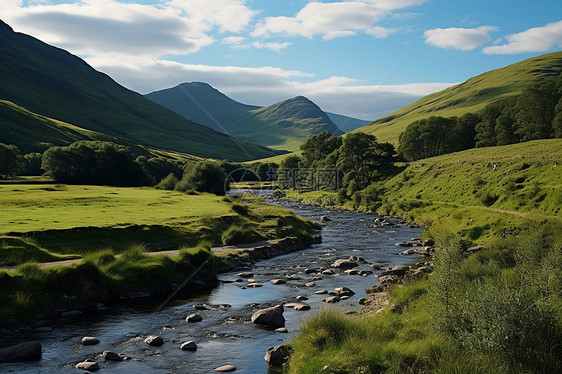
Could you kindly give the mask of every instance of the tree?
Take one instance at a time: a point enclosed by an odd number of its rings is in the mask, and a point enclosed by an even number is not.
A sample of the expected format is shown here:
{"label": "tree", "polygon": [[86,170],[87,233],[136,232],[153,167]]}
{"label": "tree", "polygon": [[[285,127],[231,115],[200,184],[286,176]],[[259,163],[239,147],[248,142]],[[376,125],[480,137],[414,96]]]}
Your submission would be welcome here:
{"label": "tree", "polygon": [[60,147],[51,147],[44,153],[41,168],[50,176],[60,183],[123,186],[138,186],[150,184],[150,179],[143,171],[139,164],[135,163],[131,150],[127,147],[108,142],[92,141],[78,141],[68,146]]}
{"label": "tree", "polygon": [[525,89],[518,99],[515,106],[516,115],[515,132],[522,141],[551,138],[553,134],[552,128],[552,124],[555,114],[555,110],[559,97],[556,87],[556,81],[553,79],[547,79]]}
{"label": "tree", "polygon": [[343,139],[342,145],[339,150],[339,158],[337,163],[338,169],[342,171],[346,175],[352,173],[356,182],[361,190],[376,181],[381,174],[388,171],[391,168],[395,151],[394,146],[389,143],[378,143],[375,136],[358,132],[347,134]]}
{"label": "tree", "polygon": [[19,149],[14,145],[9,145],[0,143],[0,178],[7,179],[13,177],[17,175],[21,168],[21,162],[18,157],[19,153]]}
{"label": "tree", "polygon": [[225,195],[229,187],[226,173],[224,171],[218,163],[207,161],[200,161],[192,165],[187,167],[181,180],[176,185],[175,189],[184,192],[188,190],[192,190],[200,192],[206,192],[213,193],[217,195]]}
{"label": "tree", "polygon": [[325,163],[328,156],[341,147],[343,138],[334,136],[326,131],[308,138],[300,147],[302,151],[302,165],[309,168],[330,166]]}
{"label": "tree", "polygon": [[484,147],[493,146],[497,145],[497,136],[495,131],[497,118],[502,114],[503,105],[500,103],[494,103],[486,106],[481,114],[482,121],[476,126],[476,147]]}
{"label": "tree", "polygon": [[29,153],[20,158],[23,166],[22,171],[22,175],[33,176],[38,176],[43,174],[43,170],[41,169],[42,157],[42,153]]}

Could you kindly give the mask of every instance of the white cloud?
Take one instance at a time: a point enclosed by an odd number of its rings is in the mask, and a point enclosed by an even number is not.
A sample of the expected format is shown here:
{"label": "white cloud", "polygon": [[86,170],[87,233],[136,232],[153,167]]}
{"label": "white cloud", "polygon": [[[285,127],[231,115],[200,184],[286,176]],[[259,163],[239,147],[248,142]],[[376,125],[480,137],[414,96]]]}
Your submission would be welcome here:
{"label": "white cloud", "polygon": [[426,44],[432,45],[444,49],[456,49],[464,51],[468,51],[473,50],[483,45],[491,40],[489,33],[498,29],[496,26],[482,26],[475,28],[439,28],[425,31],[424,34]]}
{"label": "white cloud", "polygon": [[259,22],[252,33],[253,37],[268,37],[274,34],[289,36],[299,36],[310,38],[321,36],[325,40],[356,35],[362,33],[370,34],[377,38],[385,38],[397,30],[374,25],[386,17],[392,15],[392,11],[410,6],[421,4],[427,0],[356,0],[325,3],[313,1],[304,6],[294,17],[281,16],[277,17],[267,17]]}
{"label": "white cloud", "polygon": [[192,21],[208,23],[212,25],[216,25],[220,27],[221,31],[240,32],[246,27],[258,12],[253,10],[246,6],[244,0],[170,0],[166,5],[185,11]]}
{"label": "white cloud", "polygon": [[360,81],[346,77],[337,76],[326,79],[315,79],[314,74],[293,70],[286,70],[274,67],[252,67],[216,66],[185,64],[164,60],[156,61],[148,57],[143,59],[88,58],[87,62],[118,80],[122,84],[131,89],[144,93],[173,86],[184,82],[199,81],[206,82],[238,101],[249,104],[260,105],[269,105],[299,95],[307,96],[325,110],[346,115],[350,115],[369,120],[374,120],[392,112],[410,103],[427,94],[441,90],[453,84],[449,83],[424,83],[383,86],[362,84]]}
{"label": "white cloud", "polygon": [[532,28],[522,32],[506,36],[507,44],[487,47],[482,50],[486,54],[515,54],[533,52],[541,52],[549,50],[556,46],[562,47],[562,21],[557,21],[559,22],[550,23],[542,27]]}
{"label": "white cloud", "polygon": [[231,48],[238,49],[246,49],[250,48],[261,49],[270,49],[278,53],[279,53],[285,48],[292,44],[289,42],[260,42],[262,41],[246,42],[246,37],[236,36],[230,36],[222,39],[220,44],[227,44],[231,46]]}

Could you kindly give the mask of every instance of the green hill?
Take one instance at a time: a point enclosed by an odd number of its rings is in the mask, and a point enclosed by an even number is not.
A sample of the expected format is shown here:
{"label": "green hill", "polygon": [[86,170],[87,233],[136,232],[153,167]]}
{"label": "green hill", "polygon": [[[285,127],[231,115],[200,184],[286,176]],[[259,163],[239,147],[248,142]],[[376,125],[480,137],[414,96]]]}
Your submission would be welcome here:
{"label": "green hill", "polygon": [[23,153],[38,152],[43,152],[50,147],[55,146],[67,145],[78,140],[91,140],[108,141],[123,144],[128,142],[104,134],[82,128],[33,113],[8,101],[0,100],[0,128],[3,130],[0,133],[0,143],[13,144],[17,146]]}
{"label": "green hill", "polygon": [[462,83],[433,94],[428,95],[413,103],[356,131],[366,132],[375,135],[381,141],[389,141],[397,145],[398,138],[408,125],[415,121],[432,116],[441,116],[446,117],[459,116],[470,112],[474,113],[480,111],[488,104],[506,98],[519,95],[524,88],[541,78],[558,75],[562,72],[562,52],[556,52],[535,57],[498,69],[490,71],[469,79]]}
{"label": "green hill", "polygon": [[207,127],[190,121],[132,91],[120,86],[108,76],[95,70],[81,59],[61,49],[53,47],[25,34],[16,33],[7,25],[0,20],[0,81],[0,98],[22,106],[33,112],[113,137],[125,138],[142,145],[187,153],[204,157],[225,158],[236,161],[240,161],[275,155],[274,151],[213,131]]}
{"label": "green hill", "polygon": [[300,145],[309,137],[324,131],[337,135],[342,133],[326,113],[310,100],[301,96],[266,107],[253,106],[240,103],[232,99],[205,83],[194,82],[181,84],[175,87],[150,93],[146,97],[188,119],[205,125],[213,129],[239,137],[254,143],[280,150],[298,150]]}

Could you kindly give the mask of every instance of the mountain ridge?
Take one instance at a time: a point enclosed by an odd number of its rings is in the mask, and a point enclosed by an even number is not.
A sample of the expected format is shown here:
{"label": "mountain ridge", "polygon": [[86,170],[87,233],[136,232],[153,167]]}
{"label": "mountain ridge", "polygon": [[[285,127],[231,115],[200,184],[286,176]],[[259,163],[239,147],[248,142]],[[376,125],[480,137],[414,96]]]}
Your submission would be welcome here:
{"label": "mountain ridge", "polygon": [[224,158],[234,161],[243,161],[269,155],[276,155],[275,151],[212,130],[207,127],[188,120],[132,91],[120,85],[107,75],[94,69],[83,60],[62,49],[47,44],[29,35],[14,32],[12,28],[0,20],[0,76],[3,82],[0,86],[0,99],[6,100],[23,107],[34,113],[65,122],[85,129],[99,132],[114,137],[124,138],[141,145],[181,152],[203,157]]}
{"label": "mountain ridge", "polygon": [[146,97],[188,119],[196,121],[216,130],[238,136],[252,142],[276,149],[297,150],[300,145],[309,137],[323,131],[328,131],[336,136],[343,133],[334,123],[328,114],[320,109],[315,103],[303,96],[298,96],[264,107],[240,103],[206,83],[198,82],[185,82],[177,86],[148,93]]}

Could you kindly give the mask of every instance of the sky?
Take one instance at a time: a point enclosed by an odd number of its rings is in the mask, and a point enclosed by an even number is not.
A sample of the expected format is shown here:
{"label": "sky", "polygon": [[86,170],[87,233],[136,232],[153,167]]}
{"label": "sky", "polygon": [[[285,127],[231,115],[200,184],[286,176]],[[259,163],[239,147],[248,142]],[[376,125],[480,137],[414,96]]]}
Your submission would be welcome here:
{"label": "sky", "polygon": [[1,0],[0,18],[18,32],[23,32],[82,57],[96,69],[107,74],[124,86],[143,94],[192,81],[206,82],[236,100],[252,105],[267,105],[299,95],[307,96],[324,110],[368,120],[375,120],[429,93],[438,91],[489,70],[502,67],[537,55],[562,50],[562,0],[364,0],[317,1],[299,0],[88,0],[72,1],[50,0]]}

